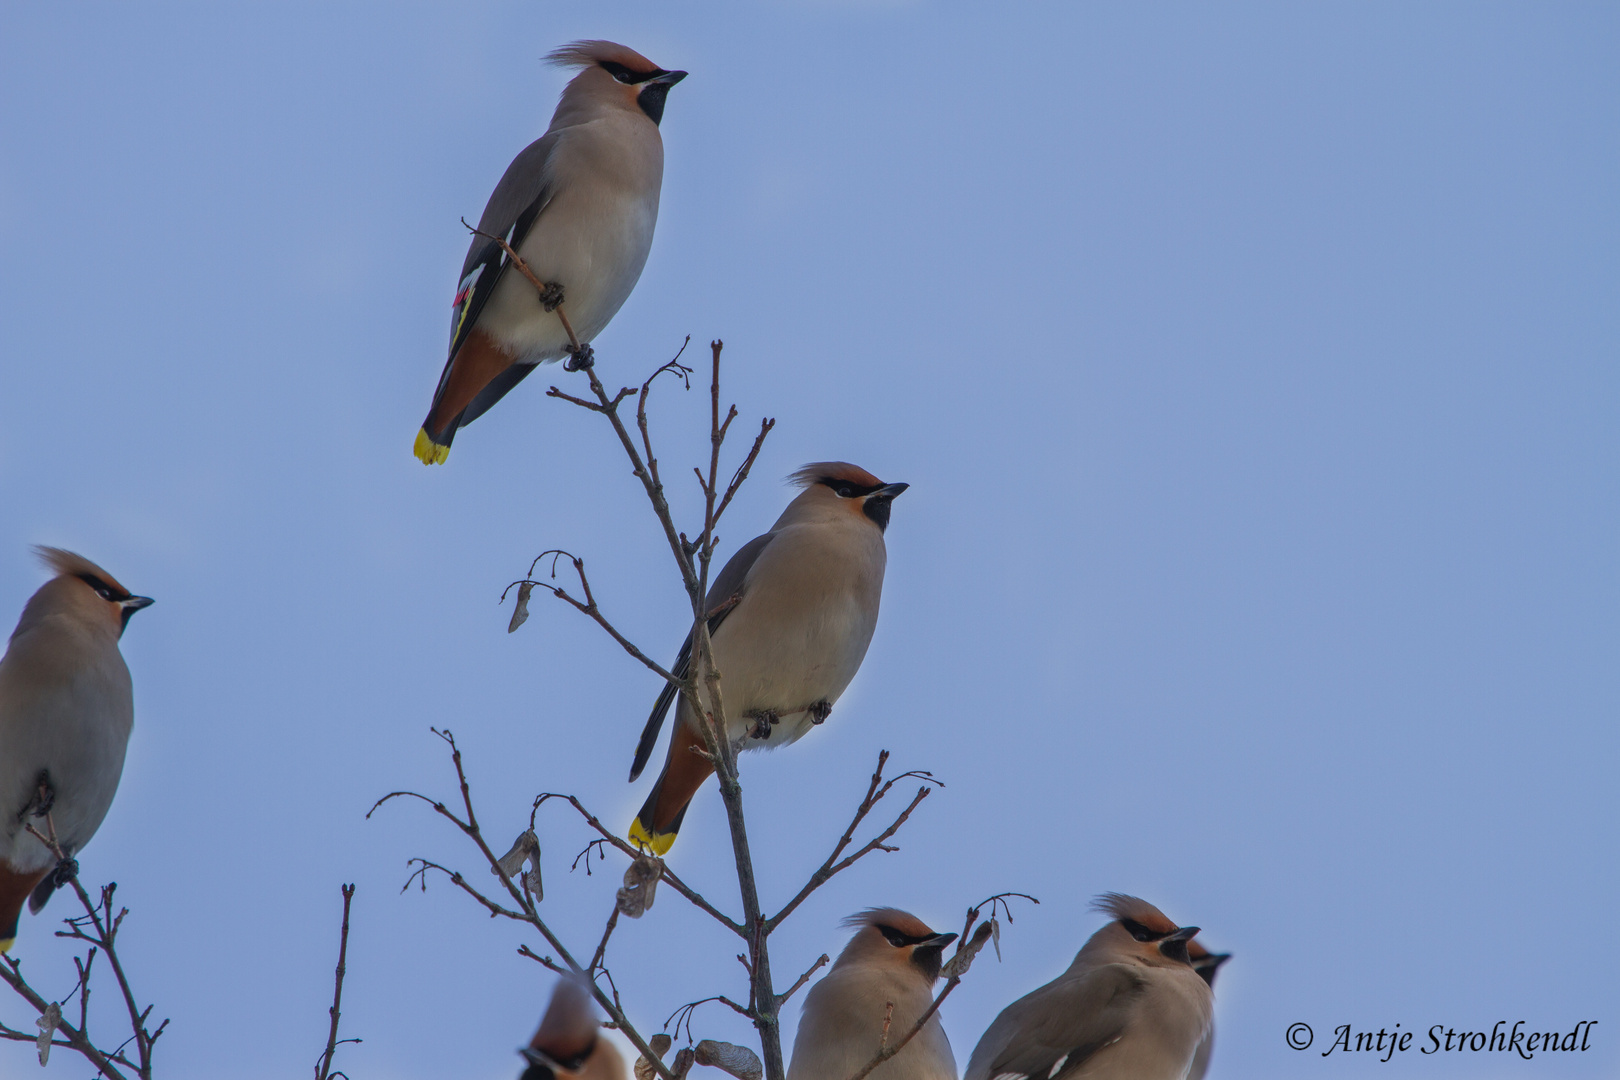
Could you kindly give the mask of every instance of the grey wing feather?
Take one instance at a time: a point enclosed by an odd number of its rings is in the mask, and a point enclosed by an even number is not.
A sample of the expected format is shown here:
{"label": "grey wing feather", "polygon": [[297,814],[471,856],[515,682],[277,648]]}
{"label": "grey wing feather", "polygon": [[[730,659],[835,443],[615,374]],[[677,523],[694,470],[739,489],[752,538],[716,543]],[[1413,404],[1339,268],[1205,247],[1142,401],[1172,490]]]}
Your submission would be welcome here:
{"label": "grey wing feather", "polygon": [[[774,537],[773,532],[760,535],[739,549],[724,566],[712,584],[706,599],[706,608],[711,611],[732,597],[741,593],[748,572]],[[677,692],[674,684],[666,683],[657,699],[638,743],[629,778],[632,782],[638,778],[650,757],[668,712]],[[689,630],[671,673],[683,680],[689,672],[692,636]],[[709,618],[708,629],[712,635],[734,608],[729,607]]]}
{"label": "grey wing feather", "polygon": [[1133,1006],[1146,987],[1144,979],[1127,965],[1111,964],[1090,970],[1076,978],[1058,980],[1025,996],[1002,1012],[976,1047],[963,1080],[990,1080],[1004,1076],[1020,1076],[1038,1080],[1054,1080],[1073,1075],[1087,1060],[1121,1036]]}
{"label": "grey wing feather", "polygon": [[[536,201],[546,189],[548,159],[557,142],[557,133],[549,133],[528,146],[513,159],[493,191],[479,220],[479,231],[502,237]],[[488,241],[484,237],[473,236],[464,264],[463,275],[471,271]],[[511,237],[509,241],[515,249],[519,246],[522,237]]]}

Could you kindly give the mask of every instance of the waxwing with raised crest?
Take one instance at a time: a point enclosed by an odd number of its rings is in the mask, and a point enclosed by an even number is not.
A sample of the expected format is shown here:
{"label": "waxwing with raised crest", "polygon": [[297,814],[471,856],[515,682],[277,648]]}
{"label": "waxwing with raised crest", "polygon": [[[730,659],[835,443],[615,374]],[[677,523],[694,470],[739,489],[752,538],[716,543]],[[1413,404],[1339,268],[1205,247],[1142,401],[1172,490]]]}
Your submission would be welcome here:
{"label": "waxwing with raised crest", "polygon": [[[715,667],[722,675],[728,737],[745,748],[773,748],[794,742],[824,720],[859,668],[875,630],[886,563],[885,533],[893,499],[908,489],[905,483],[885,483],[865,470],[843,461],[807,464],[790,479],[803,488],[769,531],[740,548],[715,578],[706,600]],[[715,769],[700,751],[703,743],[695,713],[684,698],[679,703],[664,767],[629,831],[631,841],[661,856],[672,844],[692,796]],[[649,759],[676,692],[672,683],[659,695],[638,744],[629,779],[636,780]],[[675,660],[674,674],[684,679],[690,670],[691,634]]]}
{"label": "waxwing with raised crest", "polygon": [[[36,550],[55,575],[28,600],[0,665],[0,953],[12,947],[24,900],[36,914],[73,869],[72,860],[98,830],[117,791],[133,721],[132,683],[118,644],[131,615],[154,601],[134,595],[103,569],[78,554],[42,546]],[[62,862],[40,837],[53,835],[68,861]]]}
{"label": "waxwing with raised crest", "polygon": [[1199,928],[1178,926],[1148,902],[1116,892],[1100,896],[1096,907],[1114,918],[1085,943],[1065,973],[1005,1008],[977,1042],[963,1080],[1186,1080],[1199,1047],[1213,1029],[1211,988],[1191,964],[1188,944]]}
{"label": "waxwing with raised crest", "polygon": [[[573,352],[564,319],[585,347],[608,325],[635,287],[649,254],[657,218],[663,170],[660,125],[668,92],[687,72],[664,70],[632,49],[609,41],[579,41],[552,52],[551,62],[581,69],[564,90],[547,132],[514,159],[492,193],[469,248],[454,298],[449,355],[414,450],[425,465],[444,462],[456,431],[484,413],[539,365]],[[548,291],[546,299],[511,262],[501,241],[514,250]]]}
{"label": "waxwing with raised crest", "polygon": [[[828,973],[807,992],[788,1072],[788,1080],[846,1080],[873,1059],[886,1043],[893,1045],[911,1031],[933,1003],[933,988],[942,968],[944,948],[957,938],[956,933],[936,933],[914,915],[894,908],[867,910],[845,921],[856,932]],[[957,1080],[955,1060],[937,1011],[898,1054],[869,1073],[871,1080]]]}

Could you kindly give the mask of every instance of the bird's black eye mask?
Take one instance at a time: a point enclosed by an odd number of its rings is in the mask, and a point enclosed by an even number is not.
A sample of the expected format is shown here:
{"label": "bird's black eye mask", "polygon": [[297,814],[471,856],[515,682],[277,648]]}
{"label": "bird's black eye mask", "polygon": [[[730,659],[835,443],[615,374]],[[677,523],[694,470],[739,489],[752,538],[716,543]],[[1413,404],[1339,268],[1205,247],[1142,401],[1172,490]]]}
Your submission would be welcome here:
{"label": "bird's black eye mask", "polygon": [[907,935],[893,927],[882,925],[876,926],[890,944],[897,948],[916,945],[920,943],[932,940],[939,935],[932,934],[919,936]]}
{"label": "bird's black eye mask", "polygon": [[868,496],[884,485],[863,485],[830,477],[822,477],[817,482],[829,487],[841,498],[854,498]]}
{"label": "bird's black eye mask", "polygon": [[1169,932],[1157,932],[1134,920],[1126,918],[1120,920],[1120,924],[1138,941],[1143,943],[1158,941],[1169,936]]}
{"label": "bird's black eye mask", "polygon": [[619,63],[612,61],[600,61],[599,66],[606,70],[619,82],[628,85],[638,85],[663,76],[670,75],[669,71],[660,68],[656,68],[648,72],[637,72]]}
{"label": "bird's black eye mask", "polygon": [[130,599],[131,595],[129,592],[115,588],[93,574],[86,574],[76,575],[88,585],[104,600],[115,603]]}

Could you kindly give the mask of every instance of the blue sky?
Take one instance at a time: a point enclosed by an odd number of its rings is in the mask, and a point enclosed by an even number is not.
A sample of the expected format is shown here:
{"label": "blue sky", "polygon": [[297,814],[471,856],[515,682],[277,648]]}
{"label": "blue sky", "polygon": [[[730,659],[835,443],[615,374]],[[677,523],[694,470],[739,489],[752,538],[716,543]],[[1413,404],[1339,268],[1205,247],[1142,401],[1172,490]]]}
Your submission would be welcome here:
{"label": "blue sky", "polygon": [[[517,834],[536,791],[567,790],[624,826],[646,792],[623,779],[656,682],[583,619],[551,603],[510,637],[498,595],[546,547],[584,553],[603,604],[655,656],[672,655],[684,629],[683,598],[658,532],[605,427],[542,393],[572,377],[548,368],[459,436],[447,467],[425,470],[409,451],[440,369],[464,231],[512,154],[543,131],[565,77],[538,58],[574,37],[613,37],[692,75],[669,96],[662,220],[641,285],[596,347],[609,382],[638,382],[690,336],[727,341],[728,398],[779,423],[721,535],[726,553],[770,525],[791,493],[777,482],[803,462],[840,457],[914,486],[895,505],[883,617],[863,671],[826,726],[786,752],[743,759],[764,894],[780,904],[836,840],[880,749],[948,783],[915,816],[900,845],[817,893],[773,945],[783,981],[844,941],[843,915],[887,903],[953,929],[969,903],[1008,888],[1038,895],[943,1011],[960,1063],[999,1008],[1055,974],[1099,923],[1086,902],[1103,889],[1141,894],[1237,957],[1221,973],[1214,1076],[1612,1076],[1620,1060],[1615,831],[1620,579],[1617,574],[1620,15],[1583,4],[948,5],[827,1],[771,4],[39,5],[9,9],[0,39],[0,610],[9,621],[42,579],[27,544],[78,549],[157,602],[127,633],[138,719],[119,800],[81,864],[133,908],[122,951],[144,994],[175,1020],[158,1048],[165,1076],[282,1077],[308,1069],[323,1044],[342,881],[357,881],[342,1067],[356,1078],[512,1077],[551,978],[514,952],[524,935],[487,919],[444,884],[400,895],[411,855],[481,871],[457,836],[410,805],[362,816],[389,789],[453,793],[435,724],[458,732],[491,834]],[[609,965],[645,1029],[689,999],[740,990],[733,945],[670,894],[614,938]],[[1404,1055],[1387,1065],[1288,1050],[1285,1028],[1487,1026],[1501,1018],[1563,1028],[1598,1019],[1590,1052],[1525,1062]],[[584,831],[551,809],[542,820],[550,914],[571,941],[594,944],[618,875],[567,873]],[[718,903],[736,908],[719,799],[697,799],[671,864]],[[655,429],[672,479],[703,455],[707,397],[663,389]],[[25,921],[18,953],[49,989],[67,965],[46,920]],[[28,1048],[0,1045],[0,1074],[31,1073]],[[741,1041],[734,1018],[707,1010],[702,1033]],[[83,1073],[61,1052],[45,1075]],[[697,491],[675,485],[688,524]]]}

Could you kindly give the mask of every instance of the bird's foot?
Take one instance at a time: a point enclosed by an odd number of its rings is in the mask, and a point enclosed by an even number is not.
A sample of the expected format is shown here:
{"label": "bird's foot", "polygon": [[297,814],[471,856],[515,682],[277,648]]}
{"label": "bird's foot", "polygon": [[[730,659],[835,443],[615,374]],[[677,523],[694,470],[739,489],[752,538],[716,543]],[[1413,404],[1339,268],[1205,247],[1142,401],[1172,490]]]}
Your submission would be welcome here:
{"label": "bird's foot", "polygon": [[538,297],[543,309],[547,312],[551,312],[561,305],[564,299],[564,289],[560,283],[552,282],[545,285],[539,292]]}
{"label": "bird's foot", "polygon": [[745,718],[753,720],[753,725],[748,734],[753,739],[764,740],[769,738],[773,727],[780,719],[779,715],[773,710],[764,710],[745,714]]}
{"label": "bird's foot", "polygon": [[571,347],[567,350],[569,358],[563,362],[564,370],[572,372],[589,369],[594,366],[594,351],[590,343],[583,343],[576,349]]}
{"label": "bird's foot", "polygon": [[36,783],[36,791],[19,816],[19,821],[27,817],[41,818],[47,816],[53,808],[56,794],[47,773],[41,772]]}
{"label": "bird's foot", "polygon": [[832,710],[832,704],[823,698],[810,706],[808,710],[812,725],[820,725],[827,719]]}
{"label": "bird's foot", "polygon": [[50,877],[53,891],[64,886],[77,877],[79,872],[79,865],[76,859],[71,857],[65,857],[58,862],[51,872]]}

